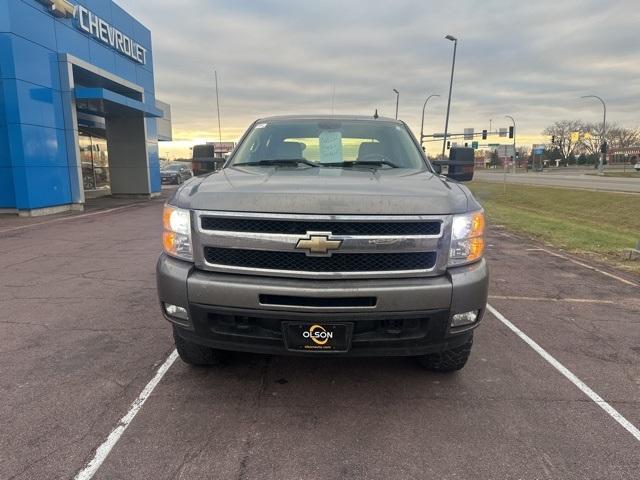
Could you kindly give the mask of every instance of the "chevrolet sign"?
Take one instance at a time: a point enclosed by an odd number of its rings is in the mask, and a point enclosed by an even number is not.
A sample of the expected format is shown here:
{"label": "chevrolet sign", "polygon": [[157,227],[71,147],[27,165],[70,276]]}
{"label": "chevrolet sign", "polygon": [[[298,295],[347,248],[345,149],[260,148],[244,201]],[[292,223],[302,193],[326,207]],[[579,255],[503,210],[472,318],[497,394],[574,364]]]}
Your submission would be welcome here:
{"label": "chevrolet sign", "polygon": [[66,0],[39,0],[40,3],[49,8],[53,15],[60,17],[73,17],[75,12],[75,6]]}
{"label": "chevrolet sign", "polygon": [[124,55],[137,62],[144,65],[147,63],[147,49],[143,47],[128,36],[102,19],[82,5],[75,5],[66,0],[37,0],[42,4],[49,8],[52,14],[58,17],[73,17],[77,23],[77,27],[81,30]]}

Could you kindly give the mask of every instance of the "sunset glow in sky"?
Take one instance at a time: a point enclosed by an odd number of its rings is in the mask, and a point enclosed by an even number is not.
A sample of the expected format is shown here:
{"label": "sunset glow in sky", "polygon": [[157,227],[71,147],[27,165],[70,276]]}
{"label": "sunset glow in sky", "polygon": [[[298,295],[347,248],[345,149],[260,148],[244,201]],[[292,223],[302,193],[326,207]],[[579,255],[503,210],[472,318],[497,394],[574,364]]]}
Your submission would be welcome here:
{"label": "sunset glow in sky", "polygon": [[490,118],[495,128],[511,125],[504,115],[512,115],[518,123],[518,143],[542,142],[541,130],[558,119],[602,120],[602,108],[598,102],[578,98],[582,95],[596,94],[607,100],[609,120],[630,127],[639,127],[640,57],[640,12],[635,1],[538,1],[534,2],[397,0],[372,2],[367,0],[302,2],[290,0],[275,1],[147,0],[119,0],[119,4],[152,30],[158,98],[171,104],[175,141],[161,146],[161,154],[168,157],[189,156],[191,144],[218,140],[213,70],[218,69],[223,141],[235,141],[253,120],[261,116],[295,113],[332,113],[341,114],[373,114],[376,108],[382,116],[395,115],[395,88],[400,91],[400,116],[419,135],[421,106],[427,95],[434,93],[442,95],[429,103],[425,126],[427,133],[443,132],[453,44],[443,38],[447,33],[459,38],[449,131],[460,132],[466,127],[488,128]]}

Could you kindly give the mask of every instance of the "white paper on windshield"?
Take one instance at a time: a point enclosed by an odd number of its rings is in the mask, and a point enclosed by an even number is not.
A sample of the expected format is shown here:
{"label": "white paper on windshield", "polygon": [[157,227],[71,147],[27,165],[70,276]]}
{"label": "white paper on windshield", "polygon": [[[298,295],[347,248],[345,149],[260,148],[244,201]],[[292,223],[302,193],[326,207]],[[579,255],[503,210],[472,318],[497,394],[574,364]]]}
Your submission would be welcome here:
{"label": "white paper on windshield", "polygon": [[342,142],[342,136],[340,131],[322,131],[319,136],[320,163],[340,163],[343,161]]}

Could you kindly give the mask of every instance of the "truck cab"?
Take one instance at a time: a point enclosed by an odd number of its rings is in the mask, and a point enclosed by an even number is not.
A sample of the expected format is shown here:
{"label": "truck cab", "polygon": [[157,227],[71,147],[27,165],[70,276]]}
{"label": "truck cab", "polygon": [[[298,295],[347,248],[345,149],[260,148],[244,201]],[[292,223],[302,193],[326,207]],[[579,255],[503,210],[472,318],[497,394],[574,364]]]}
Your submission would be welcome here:
{"label": "truck cab", "polygon": [[[251,125],[222,169],[205,177],[191,179],[180,187],[166,205],[163,216],[163,251],[157,265],[158,294],[164,316],[172,325],[178,353],[187,364],[213,364],[225,350],[288,355],[385,356],[416,356],[425,367],[440,371],[457,371],[465,365],[471,351],[474,329],[480,324],[487,304],[488,270],[484,256],[484,211],[460,180],[473,177],[473,157],[470,164],[461,150],[450,162],[431,165],[407,125],[395,119],[351,116],[288,116],[259,119]],[[438,173],[445,164],[449,170],[447,176]]]}

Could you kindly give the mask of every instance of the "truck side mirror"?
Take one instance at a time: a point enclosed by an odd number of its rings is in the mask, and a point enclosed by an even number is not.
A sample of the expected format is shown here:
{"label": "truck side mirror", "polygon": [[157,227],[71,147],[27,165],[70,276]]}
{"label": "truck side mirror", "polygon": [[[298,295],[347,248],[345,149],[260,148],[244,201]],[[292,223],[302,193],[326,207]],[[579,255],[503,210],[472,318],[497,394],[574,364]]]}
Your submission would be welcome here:
{"label": "truck side mirror", "polygon": [[450,150],[450,155],[448,165],[449,165],[447,177],[454,180],[464,182],[472,180],[474,175],[475,159],[474,157],[475,153],[473,148],[461,148],[455,147]]}

